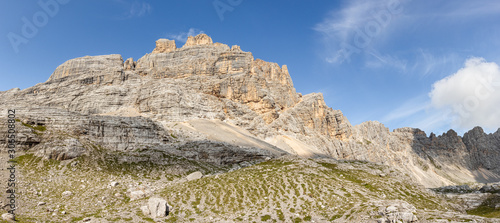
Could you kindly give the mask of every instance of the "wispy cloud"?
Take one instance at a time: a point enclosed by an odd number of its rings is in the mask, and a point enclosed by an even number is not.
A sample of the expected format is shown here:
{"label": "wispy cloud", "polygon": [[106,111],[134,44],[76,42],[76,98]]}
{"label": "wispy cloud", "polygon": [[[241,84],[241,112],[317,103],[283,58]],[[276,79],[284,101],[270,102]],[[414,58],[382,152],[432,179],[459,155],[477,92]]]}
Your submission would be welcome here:
{"label": "wispy cloud", "polygon": [[380,35],[391,22],[396,15],[402,12],[401,1],[382,0],[376,1],[353,0],[351,1],[345,1],[345,6],[339,10],[332,11],[318,24],[313,27],[314,30],[321,34],[325,47],[327,55],[325,59],[328,63],[341,64],[347,61],[355,54],[362,53],[372,42],[381,37]]}
{"label": "wispy cloud", "polygon": [[152,8],[150,4],[146,2],[141,2],[135,1],[131,6],[129,12],[129,16],[132,17],[141,17],[145,15],[149,14],[152,12]]}
{"label": "wispy cloud", "polygon": [[151,5],[145,1],[137,1],[119,0],[112,0],[115,2],[121,5],[124,9],[125,10],[122,17],[119,19],[126,19],[142,17],[148,15],[152,12],[153,9]]}
{"label": "wispy cloud", "polygon": [[500,5],[498,2],[489,0],[478,0],[474,1],[464,0],[457,0],[450,2],[440,2],[439,7],[428,7],[424,10],[417,10],[411,15],[419,17],[435,17],[455,19],[456,18],[468,18],[478,16],[487,16],[500,13]]}
{"label": "wispy cloud", "polygon": [[384,123],[403,119],[406,119],[416,114],[429,108],[430,104],[427,95],[422,95],[411,99],[407,101],[397,108],[390,112],[380,120]]}
{"label": "wispy cloud", "polygon": [[167,34],[166,36],[170,39],[172,39],[181,42],[186,42],[188,37],[191,36],[196,36],[196,35],[204,33],[204,31],[195,28],[191,28],[186,32],[182,32],[174,34]]}
{"label": "wispy cloud", "polygon": [[371,58],[373,59],[369,59],[365,62],[365,66],[372,68],[374,68],[387,67],[387,66],[395,68],[403,72],[407,70],[407,66],[408,62],[406,60],[398,58],[398,57],[390,55],[382,55],[378,52],[376,50],[372,49],[373,50],[368,50],[367,53],[368,54],[373,57]]}

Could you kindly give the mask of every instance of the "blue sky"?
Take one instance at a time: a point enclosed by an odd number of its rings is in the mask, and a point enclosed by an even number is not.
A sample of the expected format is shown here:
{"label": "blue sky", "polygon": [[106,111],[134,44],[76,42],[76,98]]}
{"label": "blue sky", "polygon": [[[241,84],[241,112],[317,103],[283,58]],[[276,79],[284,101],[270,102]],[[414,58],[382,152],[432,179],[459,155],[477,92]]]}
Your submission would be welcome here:
{"label": "blue sky", "polygon": [[[297,91],[303,93],[322,92],[328,105],[333,108],[342,110],[353,125],[370,120],[380,121],[391,129],[408,126],[439,134],[453,128],[461,133],[479,124],[489,132],[496,131],[500,124],[500,31],[500,2],[492,0],[467,1],[393,0],[367,1],[358,0],[330,1],[302,1],[294,0],[258,1],[254,0],[158,1],[123,0],[42,0],[38,1],[6,1],[0,11],[0,64],[2,68],[0,90],[7,90],[15,87],[26,88],[47,80],[55,68],[66,60],[87,55],[120,54],[125,58],[132,57],[136,60],[153,50],[155,40],[162,38],[175,39],[179,48],[190,34],[206,33],[216,42],[241,46],[242,50],[252,52],[255,58],[287,65]],[[36,30],[26,28],[26,21],[34,26]],[[43,4],[50,6],[45,10]]]}

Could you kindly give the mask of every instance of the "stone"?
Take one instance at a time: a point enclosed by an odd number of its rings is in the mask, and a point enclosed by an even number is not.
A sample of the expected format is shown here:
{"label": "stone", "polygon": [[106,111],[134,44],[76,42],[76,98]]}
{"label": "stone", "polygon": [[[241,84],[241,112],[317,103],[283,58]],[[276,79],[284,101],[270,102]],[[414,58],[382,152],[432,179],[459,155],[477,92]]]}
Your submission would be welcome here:
{"label": "stone", "polygon": [[390,206],[386,208],[385,211],[390,213],[393,212],[397,212],[398,210],[399,209],[395,206]]}
{"label": "stone", "polygon": [[231,51],[242,51],[240,46],[236,45],[234,45],[231,47]]}
{"label": "stone", "polygon": [[99,83],[101,75],[110,74],[115,74],[123,69],[123,58],[117,54],[112,55],[92,56],[87,56],[74,59],[68,61],[57,67],[53,74],[50,76],[49,81],[54,81],[66,77],[76,75],[76,76],[83,75],[89,72],[92,72],[93,76],[88,79],[81,80],[83,84],[92,84]]}
{"label": "stone", "polygon": [[152,53],[154,54],[161,53],[168,53],[176,50],[177,49],[176,47],[175,40],[161,39],[160,39],[156,41],[156,47],[153,51]]}
{"label": "stone", "polygon": [[[68,138],[62,141],[51,141],[47,142],[35,153],[39,156],[44,157],[48,159],[59,160],[59,161],[72,159],[80,156],[86,154],[87,150],[84,147],[78,140],[74,138]],[[74,164],[71,165],[74,166]]]}
{"label": "stone", "polygon": [[208,35],[204,34],[200,34],[194,37],[193,36],[189,36],[184,46],[183,47],[193,46],[200,45],[212,44],[213,42],[211,38]]}
{"label": "stone", "polygon": [[119,183],[117,182],[112,182],[111,181],[110,186],[115,187],[119,185]]}
{"label": "stone", "polygon": [[141,190],[136,190],[138,191],[132,191],[130,194],[130,199],[133,200],[141,199],[146,197],[146,193],[145,192]]}
{"label": "stone", "polygon": [[41,206],[46,204],[46,202],[38,202],[37,206]]}
{"label": "stone", "polygon": [[140,208],[143,214],[143,215],[148,216],[150,216],[151,213],[148,206],[141,206],[141,208]]}
{"label": "stone", "polygon": [[148,207],[152,218],[160,218],[168,216],[169,212],[169,207],[166,201],[166,200],[159,198],[150,198],[148,201]]}
{"label": "stone", "polygon": [[[391,131],[380,122],[369,121],[353,126],[342,112],[327,106],[321,93],[301,94],[296,92],[287,66],[255,59],[251,52],[243,52],[240,47],[216,43],[206,34],[189,37],[183,48],[176,48],[174,40],[159,39],[154,50],[135,61],[131,57],[124,62],[121,55],[86,56],[69,60],[58,66],[46,82],[22,90],[17,88],[0,92],[1,112],[6,113],[6,107],[20,107],[21,120],[25,125],[19,125],[19,149],[34,151],[36,156],[58,160],[66,160],[88,154],[86,142],[96,142],[94,146],[108,150],[128,153],[139,148],[149,148],[191,160],[208,162],[213,165],[230,167],[244,162],[252,164],[287,154],[294,154],[306,157],[328,157],[338,159],[368,161],[394,167],[413,177],[426,187],[434,188],[448,185],[452,182],[494,181],[500,177],[500,130],[487,135],[479,126],[460,136],[453,129],[441,135],[432,134],[428,137],[422,130],[413,128],[402,128]],[[230,141],[195,129],[167,126],[166,123],[191,123],[203,119],[212,123],[223,122],[228,125],[217,125],[210,131],[214,133],[229,129],[233,130]],[[5,117],[0,117],[0,135],[6,135]],[[0,137],[0,145],[5,145],[5,137]]]}
{"label": "stone", "polygon": [[128,58],[124,63],[124,70],[133,70],[135,69],[136,63],[133,59],[134,58]]}
{"label": "stone", "polygon": [[192,173],[187,176],[186,177],[186,178],[188,181],[195,180],[199,179],[203,177],[203,174],[201,172],[197,171]]}
{"label": "stone", "polygon": [[74,194],[70,191],[64,191],[62,194],[63,197],[68,197],[73,195]]}
{"label": "stone", "polygon": [[6,213],[2,214],[2,219],[6,221],[15,221],[15,216],[13,214],[9,213]]}

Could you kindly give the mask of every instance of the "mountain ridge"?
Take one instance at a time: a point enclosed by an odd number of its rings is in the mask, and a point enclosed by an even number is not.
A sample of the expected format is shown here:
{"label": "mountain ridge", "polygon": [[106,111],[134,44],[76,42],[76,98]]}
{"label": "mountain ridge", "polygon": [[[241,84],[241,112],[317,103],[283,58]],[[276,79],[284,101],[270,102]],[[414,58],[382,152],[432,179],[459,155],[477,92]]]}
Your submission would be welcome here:
{"label": "mountain ridge", "polygon": [[[121,116],[130,118],[131,125],[136,122],[134,117],[144,117],[160,127],[152,132],[159,135],[180,134],[179,141],[188,142],[198,139],[231,142],[215,135],[206,130],[207,123],[201,124],[196,120],[208,120],[216,129],[233,127],[250,133],[231,139],[238,142],[257,140],[258,144],[251,144],[262,154],[261,159],[268,155],[268,151],[283,151],[308,157],[331,157],[337,159],[362,160],[394,166],[413,176],[425,186],[432,187],[471,182],[491,182],[500,180],[500,168],[495,165],[500,159],[500,131],[487,135],[480,127],[470,130],[460,138],[453,129],[439,136],[429,135],[419,129],[406,127],[390,130],[379,122],[371,121],[352,126],[340,110],[335,110],[327,106],[321,93],[301,94],[296,92],[287,67],[254,58],[251,52],[243,52],[239,46],[230,46],[220,43],[215,43],[206,34],[190,37],[183,47],[177,48],[173,40],[159,39],[154,50],[135,61],[131,58],[125,60],[118,54],[82,57],[69,60],[57,67],[47,81],[26,89],[14,89],[0,93],[0,103],[18,108],[27,115],[21,122],[47,125],[49,130],[61,128],[51,126],[59,113],[74,112],[89,122],[86,129],[99,128],[90,121],[98,117],[105,123],[101,128],[116,132],[115,125],[107,127],[107,117]],[[120,146],[120,133],[110,138],[117,146],[105,142],[107,136],[95,135],[82,135],[122,151],[127,146]],[[173,149],[168,143],[159,142],[153,146],[167,150]],[[135,146],[141,146],[144,141],[141,135],[135,135]],[[196,159],[201,159],[203,150],[196,150]],[[51,114],[43,114],[46,108],[57,110]],[[82,125],[77,126],[63,120],[70,127],[82,129]],[[39,144],[45,144],[43,137],[32,136],[39,139]],[[82,136],[77,134],[69,137],[77,139]],[[178,151],[172,153],[183,155]]]}

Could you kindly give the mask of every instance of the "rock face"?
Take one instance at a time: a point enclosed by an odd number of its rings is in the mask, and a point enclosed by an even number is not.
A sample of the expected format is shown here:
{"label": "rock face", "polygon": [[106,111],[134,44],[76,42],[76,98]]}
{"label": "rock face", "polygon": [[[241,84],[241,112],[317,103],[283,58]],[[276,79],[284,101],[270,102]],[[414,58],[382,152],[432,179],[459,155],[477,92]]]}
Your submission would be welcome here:
{"label": "rock face", "polygon": [[156,41],[156,47],[153,51],[152,53],[154,54],[159,53],[168,53],[176,50],[176,47],[175,40],[161,39],[160,39]]}
{"label": "rock face", "polygon": [[193,36],[189,36],[184,46],[182,47],[186,47],[200,45],[212,44],[213,42],[211,38],[208,35],[204,34],[200,34],[194,37]]}
{"label": "rock face", "polygon": [[[84,57],[69,60],[58,67],[50,77],[48,81],[23,90],[14,89],[0,93],[1,112],[6,113],[6,108],[16,108],[22,125],[18,125],[19,148],[33,151],[39,156],[60,160],[71,159],[95,149],[106,149],[124,152],[147,149],[164,151],[169,154],[195,160],[201,160],[216,165],[237,165],[261,161],[290,153],[310,157],[331,157],[339,159],[362,160],[386,164],[401,169],[426,186],[435,187],[464,182],[478,181],[483,182],[500,181],[500,130],[493,134],[487,134],[477,127],[461,137],[452,130],[440,136],[432,134],[428,137],[425,132],[411,128],[402,128],[391,131],[379,122],[369,121],[353,127],[341,111],[327,107],[321,93],[303,95],[296,92],[287,66],[255,59],[251,53],[242,51],[240,47],[216,43],[204,33],[194,37],[189,37],[183,48],[177,48],[173,40],[159,39],[152,53],[146,55],[135,62],[131,57],[124,62],[120,55]],[[0,144],[5,145],[6,127],[2,117],[0,121]]]}
{"label": "rock face", "polygon": [[83,84],[87,84],[100,83],[102,76],[121,72],[123,69],[123,60],[121,55],[115,54],[114,55],[92,56],[87,56],[70,60],[64,63],[58,67],[50,77],[48,81],[59,79],[70,76],[74,75],[78,75],[91,74],[88,79],[81,80]]}

